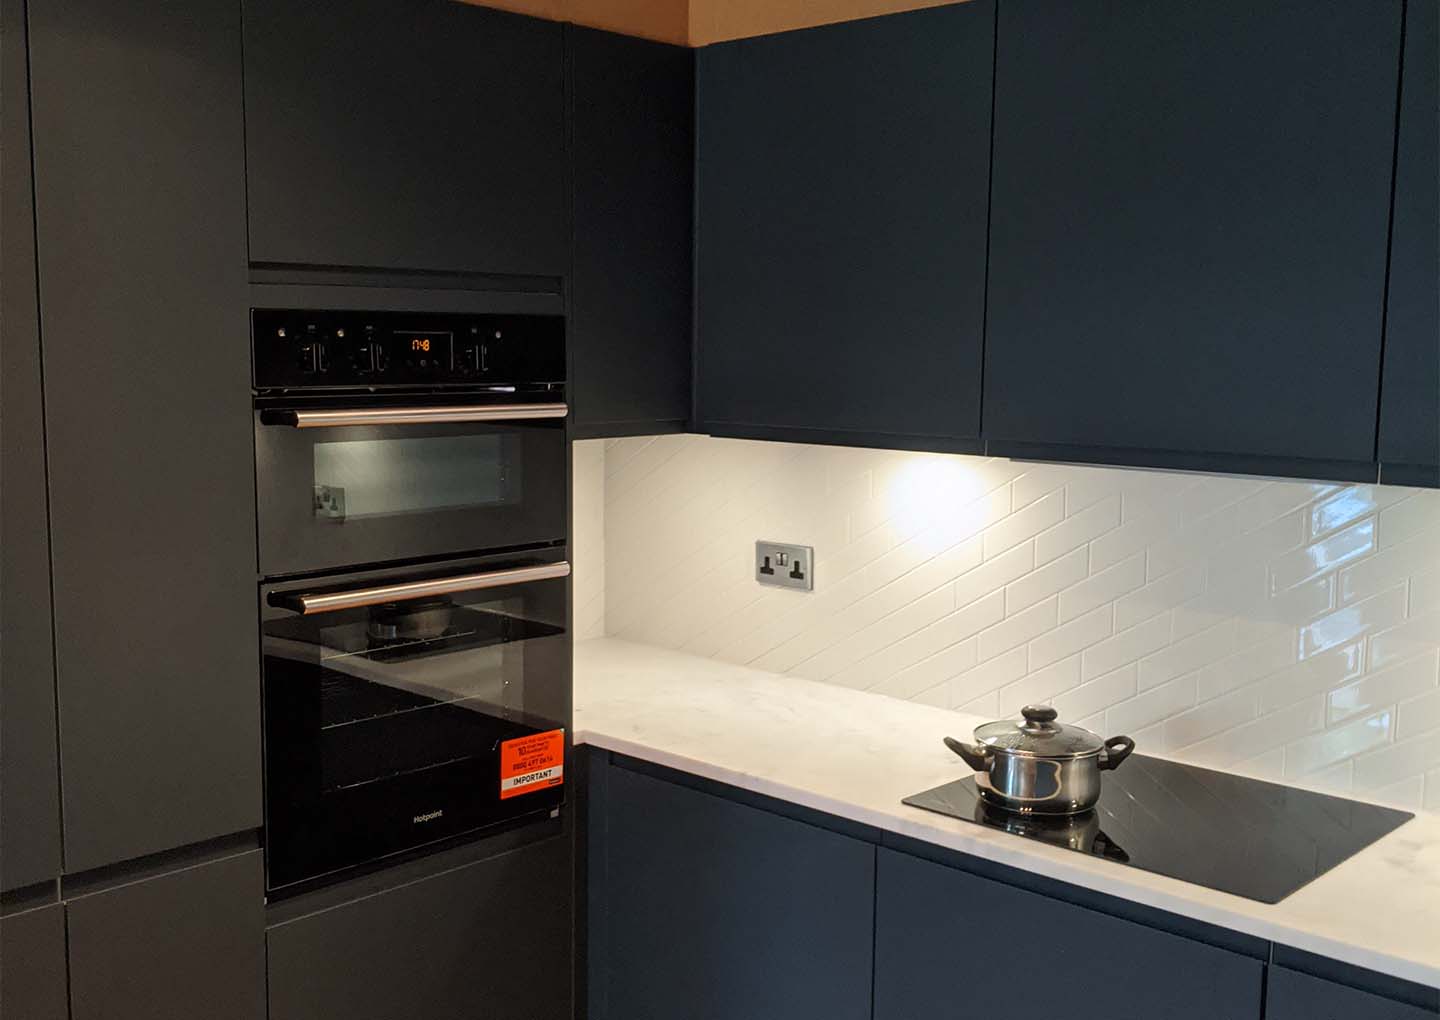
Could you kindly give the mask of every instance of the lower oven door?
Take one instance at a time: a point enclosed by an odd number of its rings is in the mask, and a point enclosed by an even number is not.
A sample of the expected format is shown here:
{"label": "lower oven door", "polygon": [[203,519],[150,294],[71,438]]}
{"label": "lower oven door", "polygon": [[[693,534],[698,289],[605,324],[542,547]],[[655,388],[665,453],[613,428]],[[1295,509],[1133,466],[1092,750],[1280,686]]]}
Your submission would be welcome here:
{"label": "lower oven door", "polygon": [[295,892],[357,866],[484,828],[552,812],[562,803],[571,701],[570,654],[566,628],[569,567],[562,550],[542,557],[453,561],[423,570],[389,570],[261,588],[265,728],[267,889]]}
{"label": "lower oven door", "polygon": [[564,539],[567,483],[563,403],[487,403],[474,397],[447,404],[322,405],[265,407],[255,413],[260,574],[269,577],[499,549],[558,543]]}

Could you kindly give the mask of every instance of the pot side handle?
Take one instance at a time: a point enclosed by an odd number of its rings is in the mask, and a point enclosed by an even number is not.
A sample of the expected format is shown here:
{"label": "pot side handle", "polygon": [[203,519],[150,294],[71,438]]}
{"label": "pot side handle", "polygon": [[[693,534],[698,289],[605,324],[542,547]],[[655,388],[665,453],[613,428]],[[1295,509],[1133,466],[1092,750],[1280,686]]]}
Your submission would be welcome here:
{"label": "pot side handle", "polygon": [[991,753],[989,749],[960,741],[946,735],[943,739],[946,746],[953,752],[959,756],[975,771],[985,773],[989,771]]}
{"label": "pot side handle", "polygon": [[1123,735],[1110,738],[1104,742],[1105,752],[1098,766],[1100,770],[1115,770],[1135,749],[1135,741],[1131,738]]}

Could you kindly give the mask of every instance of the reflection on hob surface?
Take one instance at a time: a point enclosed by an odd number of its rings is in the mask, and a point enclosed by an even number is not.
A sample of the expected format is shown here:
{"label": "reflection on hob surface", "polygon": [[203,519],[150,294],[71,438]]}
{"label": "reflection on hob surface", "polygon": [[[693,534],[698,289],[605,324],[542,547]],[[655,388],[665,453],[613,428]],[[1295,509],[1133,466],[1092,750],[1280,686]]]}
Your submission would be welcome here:
{"label": "reflection on hob surface", "polygon": [[1140,755],[1131,755],[1122,768],[1104,774],[1101,799],[1094,810],[1068,818],[1049,819],[1020,815],[991,805],[981,798],[973,776],[903,799],[906,804],[1262,902],[1275,903],[1414,817],[1406,812]]}

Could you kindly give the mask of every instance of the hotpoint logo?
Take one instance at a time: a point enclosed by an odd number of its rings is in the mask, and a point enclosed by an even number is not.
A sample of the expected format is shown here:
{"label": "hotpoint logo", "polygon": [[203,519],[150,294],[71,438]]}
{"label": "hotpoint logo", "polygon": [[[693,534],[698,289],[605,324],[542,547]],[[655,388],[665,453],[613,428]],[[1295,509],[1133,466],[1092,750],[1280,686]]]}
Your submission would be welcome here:
{"label": "hotpoint logo", "polygon": [[443,816],[443,809],[436,810],[414,816],[412,820],[413,824],[418,824],[428,822],[439,818]]}

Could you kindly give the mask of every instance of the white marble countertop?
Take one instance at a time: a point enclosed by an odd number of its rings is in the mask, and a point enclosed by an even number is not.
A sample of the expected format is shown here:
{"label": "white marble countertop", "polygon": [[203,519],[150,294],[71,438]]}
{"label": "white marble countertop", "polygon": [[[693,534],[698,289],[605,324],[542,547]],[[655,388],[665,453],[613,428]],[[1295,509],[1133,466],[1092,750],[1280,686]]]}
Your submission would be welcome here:
{"label": "white marble countertop", "polygon": [[575,740],[1101,892],[1416,982],[1440,987],[1440,815],[1421,815],[1273,906],[1047,845],[903,805],[901,798],[968,774],[966,766],[940,744],[944,734],[965,735],[982,720],[874,694],[763,672],[631,642],[600,638],[578,643],[575,652]]}

